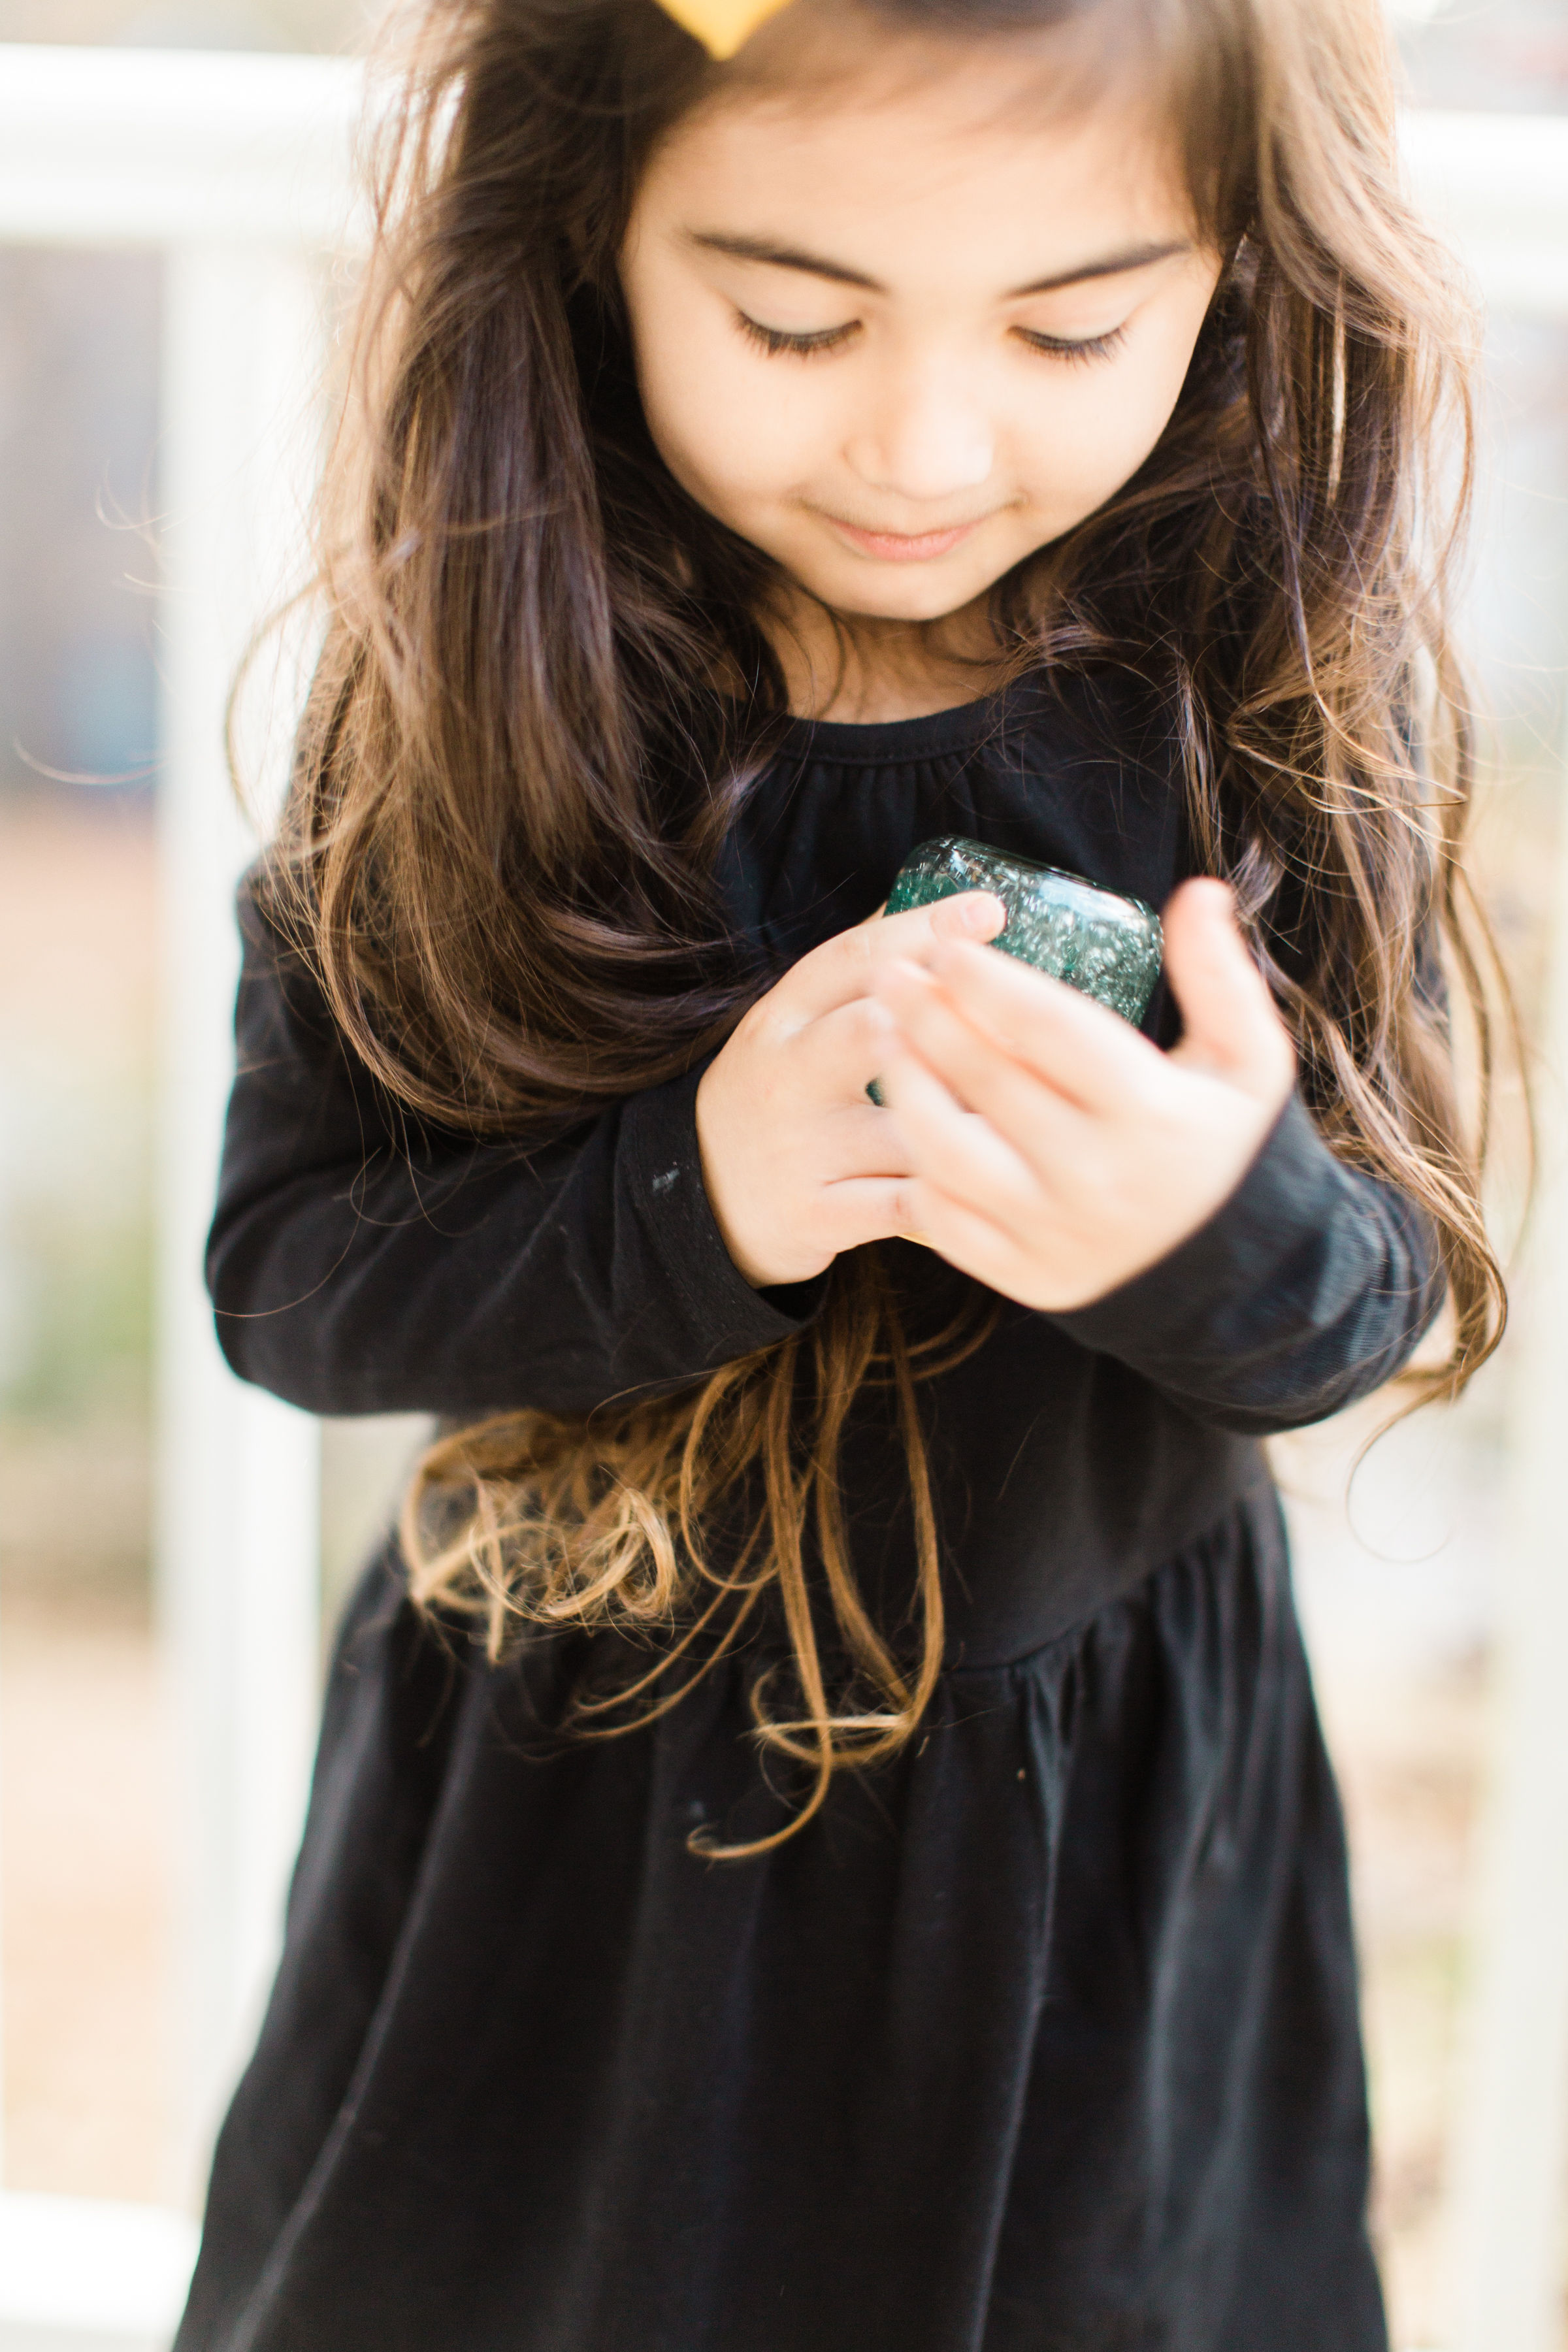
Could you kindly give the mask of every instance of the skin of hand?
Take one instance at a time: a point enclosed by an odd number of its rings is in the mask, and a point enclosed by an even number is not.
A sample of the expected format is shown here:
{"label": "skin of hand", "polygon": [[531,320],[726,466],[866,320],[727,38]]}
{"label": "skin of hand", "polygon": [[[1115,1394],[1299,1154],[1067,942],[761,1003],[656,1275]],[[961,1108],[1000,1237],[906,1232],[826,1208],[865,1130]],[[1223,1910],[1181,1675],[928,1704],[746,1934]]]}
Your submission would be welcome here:
{"label": "skin of hand", "polygon": [[801,1282],[820,1274],[839,1252],[902,1230],[902,1202],[916,1163],[906,1154],[896,1124],[865,1093],[898,1038],[898,1025],[872,992],[877,973],[896,960],[916,975],[933,954],[994,936],[1005,919],[1001,903],[987,893],[968,893],[889,918],[876,915],[807,953],[749,1009],[699,1084],[695,1114],[705,1182],[716,1221],[737,1268],[754,1287]]}
{"label": "skin of hand", "polygon": [[1294,1047],[1235,922],[1230,891],[1215,880],[1192,880],[1174,892],[1164,912],[1166,974],[1184,1019],[1184,1038],[1166,1054],[1103,1006],[1013,959],[962,940],[942,940],[920,963],[901,955],[877,959],[869,982],[899,1031],[882,1063],[882,1087],[910,1178],[895,1189],[898,1228],[997,1292],[1031,1307],[1061,1313],[1092,1303],[1155,1264],[1199,1229],[1237,1187],[1289,1098],[1294,1081]]}

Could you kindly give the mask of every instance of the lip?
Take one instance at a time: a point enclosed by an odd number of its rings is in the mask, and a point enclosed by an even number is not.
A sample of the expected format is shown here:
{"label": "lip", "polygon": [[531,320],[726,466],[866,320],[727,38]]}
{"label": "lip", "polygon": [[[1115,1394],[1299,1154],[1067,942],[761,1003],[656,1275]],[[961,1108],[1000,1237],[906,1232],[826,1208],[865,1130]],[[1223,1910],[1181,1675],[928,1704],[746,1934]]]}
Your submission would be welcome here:
{"label": "lip", "polygon": [[866,530],[826,512],[822,517],[840,538],[857,552],[880,562],[914,562],[932,561],[952,551],[979,529],[985,517],[941,530],[914,534]]}

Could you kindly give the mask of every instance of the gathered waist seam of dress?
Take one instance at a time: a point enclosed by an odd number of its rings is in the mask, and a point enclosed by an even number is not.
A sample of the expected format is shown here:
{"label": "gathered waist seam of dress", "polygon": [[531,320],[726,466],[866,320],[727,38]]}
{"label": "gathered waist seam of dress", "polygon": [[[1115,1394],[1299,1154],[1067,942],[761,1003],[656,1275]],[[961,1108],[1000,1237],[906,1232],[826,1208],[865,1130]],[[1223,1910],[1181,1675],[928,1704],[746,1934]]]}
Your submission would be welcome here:
{"label": "gathered waist seam of dress", "polygon": [[1124,1583],[1102,1595],[1089,1607],[1041,1640],[1018,1652],[1002,1657],[973,1660],[962,1657],[944,1662],[942,1672],[943,1681],[1006,1674],[1031,1668],[1061,1644],[1075,1642],[1108,1610],[1123,1604],[1151,1581],[1180,1564],[1193,1550],[1213,1540],[1231,1525],[1237,1512],[1250,1502],[1277,1507],[1277,1489],[1266,1465],[1262,1472],[1234,1490],[1203,1524],[1187,1533],[1159,1559],[1131,1570]]}

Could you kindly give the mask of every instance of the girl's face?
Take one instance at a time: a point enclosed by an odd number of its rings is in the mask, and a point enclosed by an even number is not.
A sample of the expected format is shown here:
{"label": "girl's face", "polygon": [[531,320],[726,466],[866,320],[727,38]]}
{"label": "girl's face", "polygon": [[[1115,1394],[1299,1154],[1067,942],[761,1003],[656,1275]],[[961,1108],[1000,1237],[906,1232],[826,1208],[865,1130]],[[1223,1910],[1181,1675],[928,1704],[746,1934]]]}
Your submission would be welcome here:
{"label": "girl's face", "polygon": [[882,31],[850,80],[805,97],[738,96],[681,124],[650,163],[631,218],[621,267],[647,421],[670,472],[700,503],[836,612],[915,623],[958,613],[1024,558],[1086,518],[1139,468],[1172,415],[1218,273],[1219,258],[1197,241],[1168,136],[1146,100],[1110,92],[1070,109],[1026,103],[1043,52],[1015,39],[939,47]]}

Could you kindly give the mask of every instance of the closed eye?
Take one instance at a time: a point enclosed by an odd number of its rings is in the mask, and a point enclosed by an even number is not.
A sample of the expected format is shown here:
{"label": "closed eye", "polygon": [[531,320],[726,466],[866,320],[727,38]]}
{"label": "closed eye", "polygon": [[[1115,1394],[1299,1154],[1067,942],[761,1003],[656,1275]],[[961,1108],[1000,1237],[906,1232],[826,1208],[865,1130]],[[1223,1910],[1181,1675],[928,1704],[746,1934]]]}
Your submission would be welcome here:
{"label": "closed eye", "polygon": [[1126,327],[1122,325],[1100,336],[1078,341],[1055,337],[1019,327],[1014,331],[1022,341],[1032,350],[1075,363],[1086,363],[1110,357],[1125,341]]}
{"label": "closed eye", "polygon": [[835,327],[805,333],[774,330],[737,310],[736,324],[745,338],[771,355],[791,353],[804,358],[840,347],[858,331],[860,321],[854,320]]}

